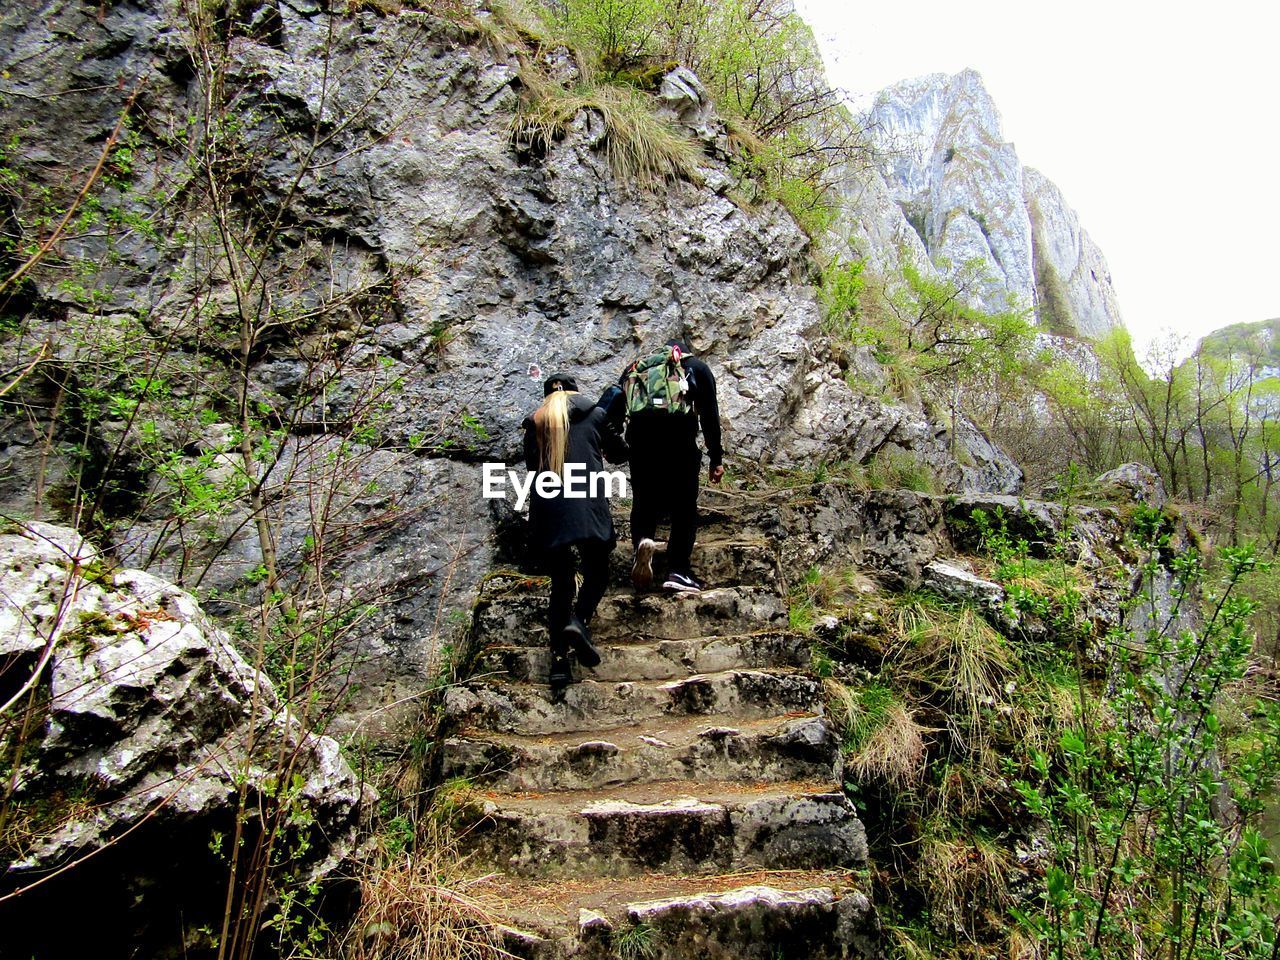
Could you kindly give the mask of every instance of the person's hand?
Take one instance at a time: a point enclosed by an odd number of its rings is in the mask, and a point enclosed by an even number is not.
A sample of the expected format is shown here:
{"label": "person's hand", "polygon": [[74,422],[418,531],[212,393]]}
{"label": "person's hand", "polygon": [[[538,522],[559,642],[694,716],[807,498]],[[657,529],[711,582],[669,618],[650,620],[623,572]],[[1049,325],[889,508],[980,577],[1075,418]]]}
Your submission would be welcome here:
{"label": "person's hand", "polygon": [[719,484],[721,481],[724,474],[724,465],[717,465],[710,468],[709,473],[709,479],[712,484]]}

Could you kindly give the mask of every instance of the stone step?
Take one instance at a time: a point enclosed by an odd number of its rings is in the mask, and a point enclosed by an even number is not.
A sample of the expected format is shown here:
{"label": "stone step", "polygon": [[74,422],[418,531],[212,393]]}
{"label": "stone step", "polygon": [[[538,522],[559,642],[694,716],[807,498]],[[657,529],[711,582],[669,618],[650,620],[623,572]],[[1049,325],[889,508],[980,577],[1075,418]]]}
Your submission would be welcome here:
{"label": "stone step", "polygon": [[[690,594],[636,593],[630,589],[605,595],[590,626],[596,641],[647,639],[685,639],[710,636],[748,634],[787,626],[787,607],[784,599],[771,589],[756,587],[726,587]],[[526,580],[506,585],[500,593],[488,592],[477,606],[475,628],[481,646],[494,645],[546,647],[548,643],[546,625],[548,596],[546,582]]]}
{"label": "stone step", "polygon": [[[793,633],[770,631],[735,637],[703,637],[684,640],[661,640],[624,643],[598,643],[602,663],[589,671],[575,666],[576,676],[600,681],[663,680],[736,668],[801,667],[811,662],[811,644],[807,637]],[[546,682],[550,666],[549,647],[515,646],[490,646],[479,653],[473,675],[499,677],[522,682]]]}
{"label": "stone step", "polygon": [[[738,498],[720,496],[721,490],[706,485],[704,464],[704,482],[699,496],[698,513],[698,539],[724,539],[742,535],[749,530],[757,530],[761,527],[759,511],[748,510],[745,515]],[[630,542],[630,502],[613,500],[611,511],[618,541]],[[659,524],[656,540],[665,540],[669,534],[670,524],[668,519]]]}
{"label": "stone step", "polygon": [[[776,960],[780,955],[818,960],[868,960],[880,956],[877,917],[855,874],[841,870],[759,871],[712,877],[689,877],[650,873],[628,878],[559,878],[547,881],[498,875],[482,879],[473,888],[477,895],[504,904],[505,948],[516,957],[541,960],[565,957],[643,956],[658,960]],[[626,952],[621,946],[637,927],[645,931],[644,953]]]}
{"label": "stone step", "polygon": [[865,832],[851,802],[830,782],[750,783],[682,780],[629,786],[603,791],[566,791],[518,794],[482,793],[480,809],[461,825],[464,847],[482,863],[507,873],[527,876],[580,875],[627,876],[649,871],[677,871],[690,874],[713,874],[742,869],[821,869],[864,865],[867,854]]}
{"label": "stone step", "polygon": [[[776,552],[769,542],[763,538],[729,537],[701,538],[696,542],[691,558],[692,569],[699,578],[712,587],[727,586],[774,586],[780,581]],[[628,538],[620,541],[610,557],[611,583],[623,586],[630,585],[633,554],[631,542]],[[660,587],[669,569],[666,550],[661,548],[653,556],[654,587]]]}
{"label": "stone step", "polygon": [[549,686],[529,683],[505,683],[477,679],[445,691],[445,715],[460,728],[535,736],[567,732],[611,729],[658,718],[687,715],[715,715],[743,719],[755,719],[793,711],[822,713],[823,693],[821,682],[809,675],[783,669],[764,670],[737,670],[697,675],[672,681],[603,682],[588,680],[572,684],[557,696]]}
{"label": "stone step", "polygon": [[491,788],[518,791],[565,789],[594,789],[621,784],[683,779],[702,781],[740,779],[758,781],[840,778],[840,744],[825,718],[810,714],[717,725],[702,717],[671,718],[592,734],[571,733],[534,737],[466,732],[445,741],[443,776],[467,779]]}

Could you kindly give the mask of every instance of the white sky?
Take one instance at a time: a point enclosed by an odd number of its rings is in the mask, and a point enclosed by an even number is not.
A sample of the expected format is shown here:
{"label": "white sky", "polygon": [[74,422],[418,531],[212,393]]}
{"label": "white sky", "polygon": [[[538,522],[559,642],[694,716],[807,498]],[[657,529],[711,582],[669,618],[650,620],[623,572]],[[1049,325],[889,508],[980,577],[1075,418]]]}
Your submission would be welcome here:
{"label": "white sky", "polygon": [[1004,138],[1015,143],[1020,159],[1057,183],[1108,260],[1125,322],[1139,348],[1170,330],[1193,340],[1222,325],[1280,317],[1280,60],[1280,0],[1222,0],[1209,4],[1139,0],[1061,0],[1052,4],[1030,0],[906,0],[860,4],[846,0],[795,0],[820,42],[832,83],[856,94],[874,91],[904,78],[971,67],[979,71],[1002,116]]}

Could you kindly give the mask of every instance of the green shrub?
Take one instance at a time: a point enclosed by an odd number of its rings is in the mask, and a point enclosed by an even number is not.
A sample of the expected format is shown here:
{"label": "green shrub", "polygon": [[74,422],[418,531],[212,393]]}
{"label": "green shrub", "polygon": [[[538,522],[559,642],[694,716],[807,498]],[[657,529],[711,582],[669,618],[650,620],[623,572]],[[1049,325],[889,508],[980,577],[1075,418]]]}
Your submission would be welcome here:
{"label": "green shrub", "polygon": [[[1062,734],[1053,751],[1032,750],[1033,773],[1016,784],[1029,815],[1048,825],[1052,855],[1037,909],[1020,917],[1047,957],[1173,956],[1195,960],[1225,957],[1270,960],[1278,948],[1275,917],[1280,909],[1280,880],[1256,824],[1280,772],[1280,711],[1271,710],[1258,726],[1266,733],[1239,748],[1228,777],[1219,772],[1221,692],[1245,678],[1253,641],[1245,626],[1253,605],[1239,595],[1240,584],[1259,566],[1250,551],[1226,549],[1221,555],[1222,579],[1210,595],[1204,623],[1191,627],[1163,611],[1164,584],[1172,580],[1171,610],[1194,605],[1206,584],[1204,562],[1194,550],[1168,558],[1169,537],[1155,510],[1137,516],[1143,588],[1133,608],[1136,636],[1113,644],[1109,723],[1086,715]],[[1222,816],[1227,792],[1234,815]]]}

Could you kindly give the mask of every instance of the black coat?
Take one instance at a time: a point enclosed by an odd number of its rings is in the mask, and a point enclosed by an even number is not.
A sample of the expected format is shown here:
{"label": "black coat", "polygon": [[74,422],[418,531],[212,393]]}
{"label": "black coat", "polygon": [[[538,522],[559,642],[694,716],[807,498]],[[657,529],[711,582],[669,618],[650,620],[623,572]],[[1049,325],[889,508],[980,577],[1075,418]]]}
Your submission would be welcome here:
{"label": "black coat", "polygon": [[[570,425],[565,463],[584,464],[586,477],[581,481],[588,494],[586,498],[565,498],[561,493],[548,498],[538,496],[535,486],[530,493],[530,546],[536,554],[558,547],[585,541],[614,542],[615,536],[609,504],[602,485],[593,498],[589,475],[604,470],[604,451],[615,461],[625,458],[617,448],[621,442],[610,426],[608,404],[615,399],[616,391],[607,391],[598,405],[579,393],[569,396],[569,415]],[[526,468],[533,471],[540,469],[536,427],[530,415],[523,421]]]}

